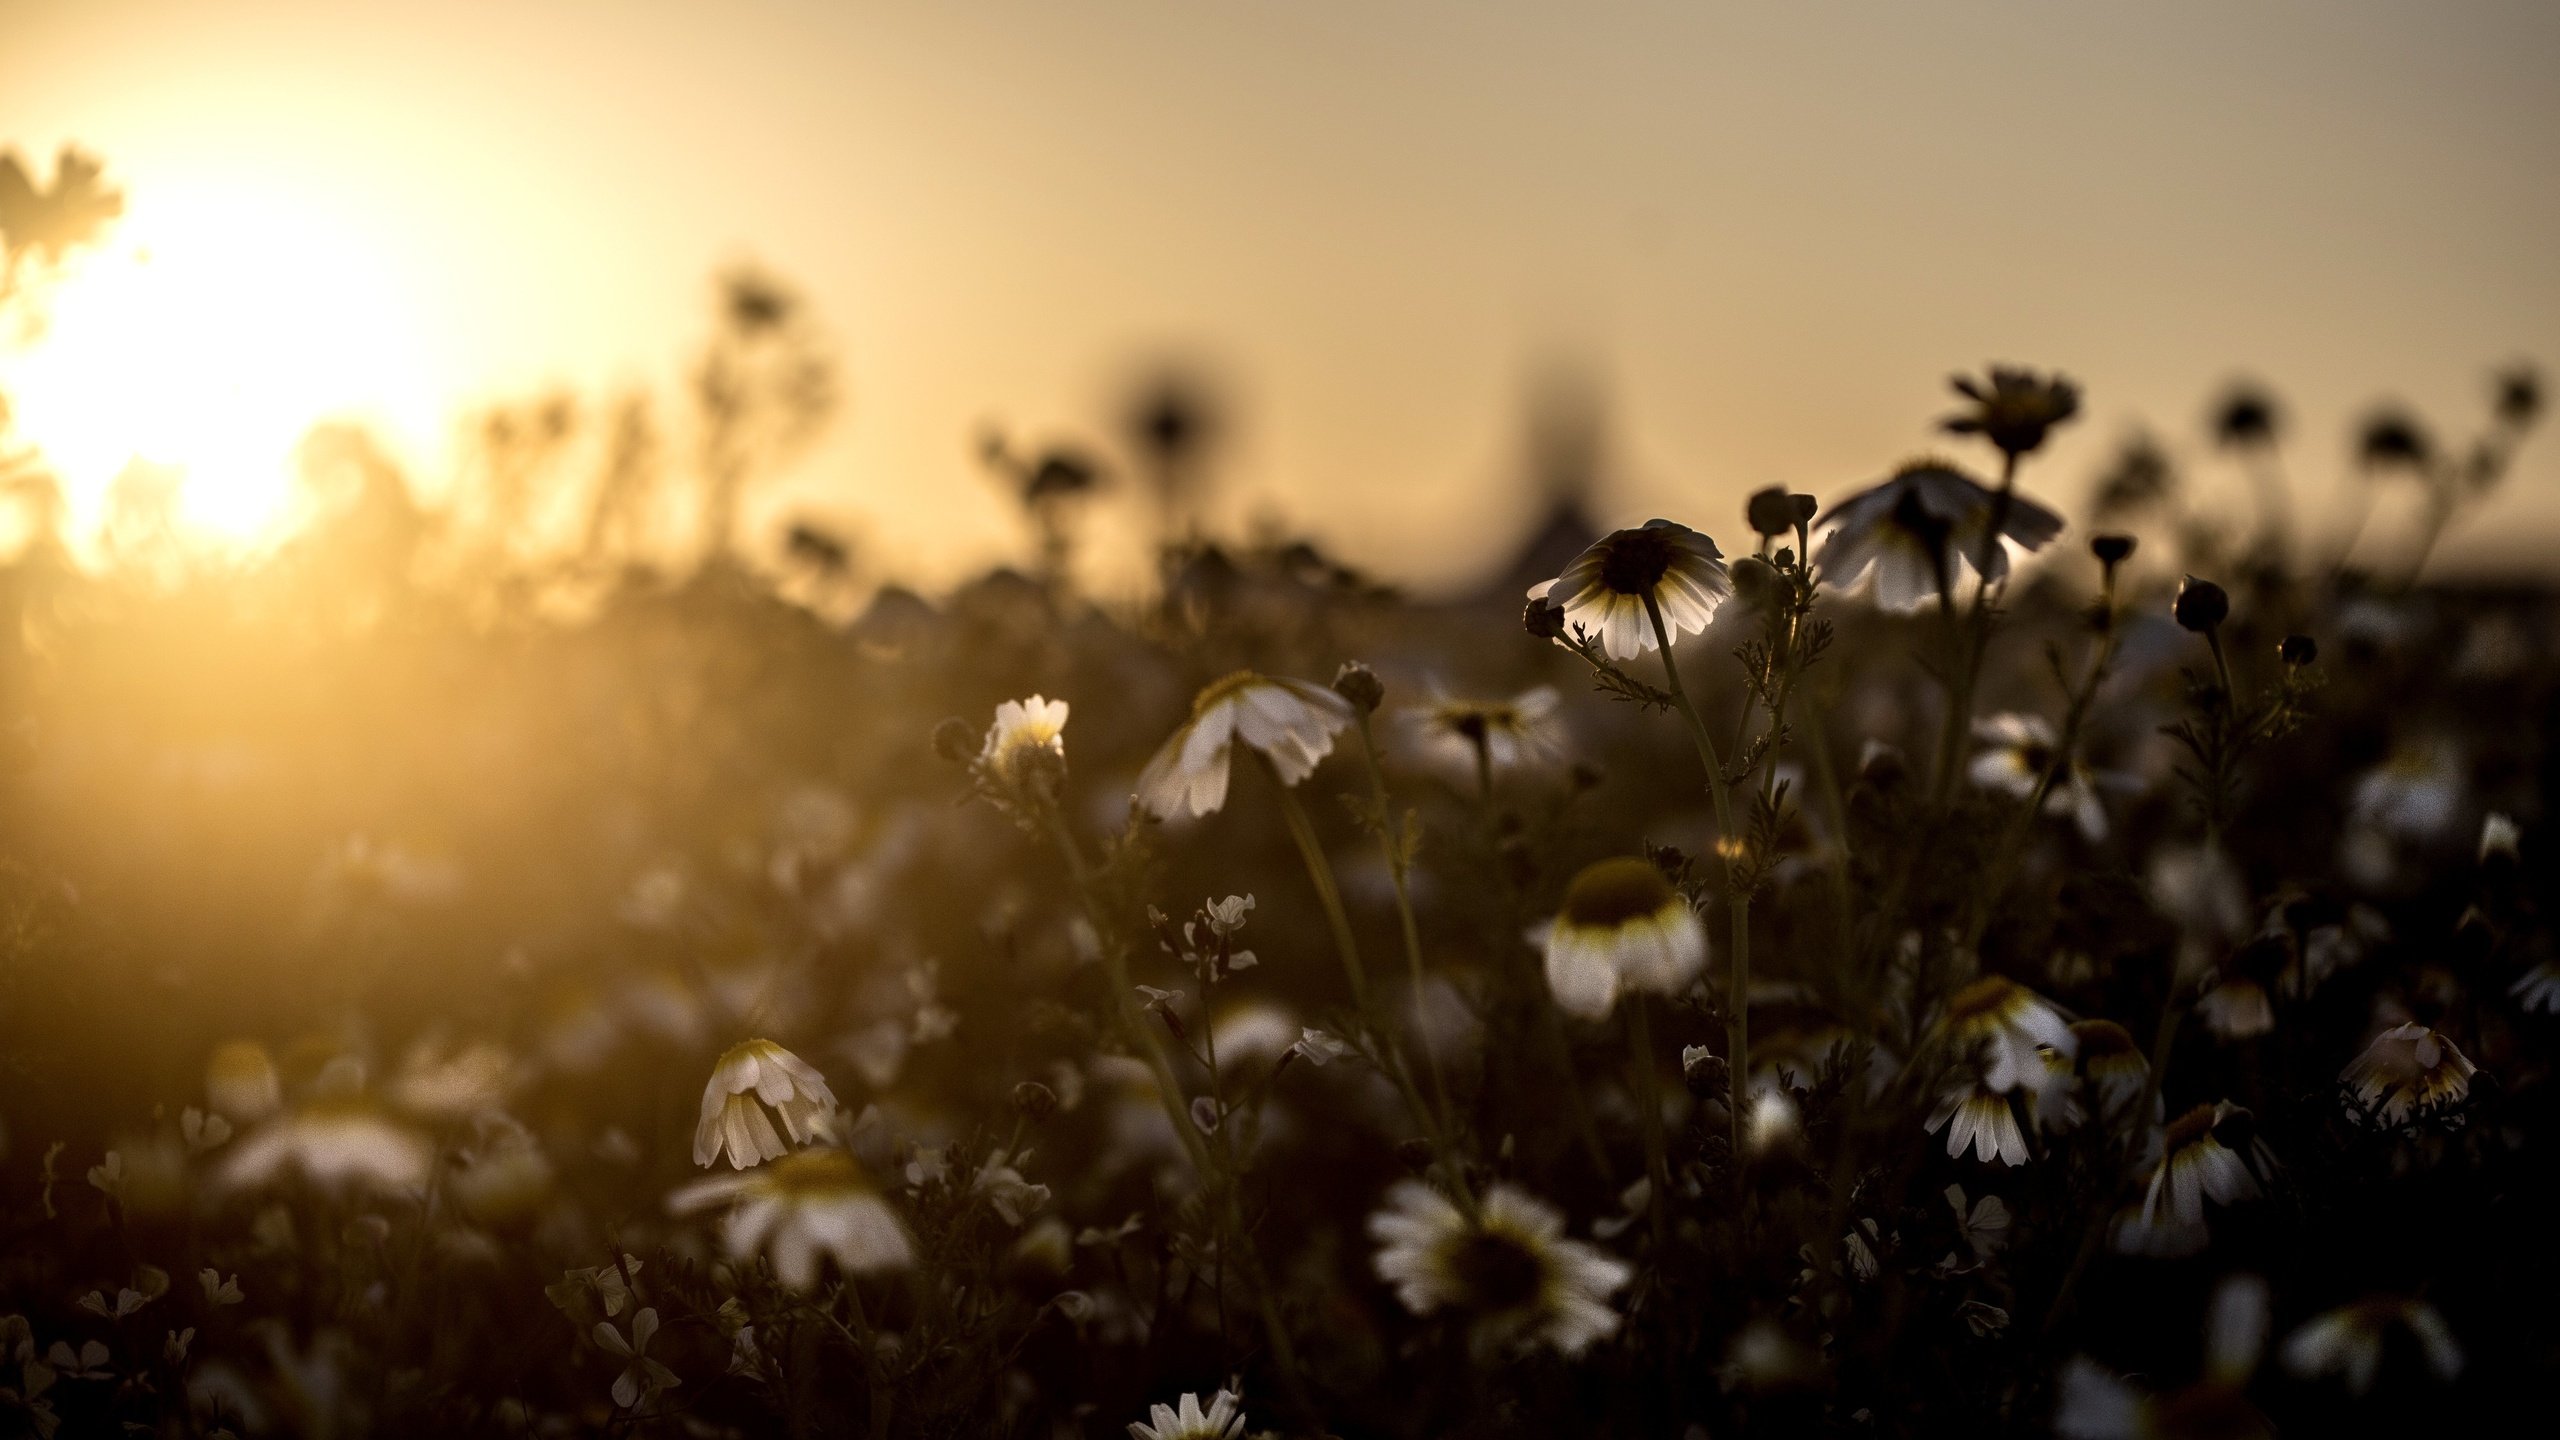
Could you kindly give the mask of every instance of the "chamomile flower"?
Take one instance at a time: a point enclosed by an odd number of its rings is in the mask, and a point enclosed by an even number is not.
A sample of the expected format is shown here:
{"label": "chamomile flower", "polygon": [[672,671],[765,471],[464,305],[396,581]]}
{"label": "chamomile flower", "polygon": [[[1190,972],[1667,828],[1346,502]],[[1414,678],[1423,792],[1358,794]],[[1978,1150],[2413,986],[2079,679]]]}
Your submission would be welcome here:
{"label": "chamomile flower", "polygon": [[1132,1440],[1238,1440],[1246,1426],[1239,1393],[1222,1387],[1204,1408],[1195,1392],[1182,1394],[1177,1405],[1156,1404],[1150,1407],[1150,1420],[1145,1423],[1132,1422],[1127,1427]]}
{"label": "chamomile flower", "polygon": [[1415,752],[1436,771],[1473,782],[1480,761],[1487,771],[1498,773],[1522,767],[1552,764],[1564,754],[1561,695],[1553,686],[1537,686],[1505,700],[1440,699],[1404,711],[1404,725]]}
{"label": "chamomile flower", "polygon": [[2077,1049],[2077,1063],[2103,1118],[2119,1115],[2135,1104],[2148,1082],[2149,1063],[2128,1030],[2113,1020],[2094,1019],[2074,1022],[2070,1027]]}
{"label": "chamomile flower", "polygon": [[1545,1344],[1570,1357],[1616,1331],[1621,1320],[1608,1301],[1633,1275],[1629,1266],[1595,1247],[1564,1237],[1561,1213],[1510,1184],[1496,1183],[1485,1193],[1475,1219],[1425,1183],[1407,1180],[1390,1189],[1385,1207],[1370,1217],[1367,1229],[1380,1246],[1373,1261],[1376,1274],[1394,1288],[1406,1308],[1417,1316],[1452,1310],[1466,1319],[1472,1345],[1486,1353]]}
{"label": "chamomile flower", "polygon": [[2012,459],[2040,448],[2050,429],[2074,419],[2080,409],[2079,386],[2059,374],[2041,375],[2020,367],[1991,366],[1983,380],[1957,375],[1949,385],[1970,404],[1941,422],[1941,429],[1954,434],[1979,434]]}
{"label": "chamomile flower", "polygon": [[1209,815],[1222,807],[1227,794],[1234,746],[1239,742],[1263,754],[1283,783],[1294,786],[1307,778],[1333,747],[1336,736],[1355,721],[1350,704],[1329,688],[1309,682],[1240,671],[1210,684],[1196,696],[1191,715],[1146,764],[1137,781],[1138,802],[1158,819]]}
{"label": "chamomile flower", "polygon": [[913,1245],[901,1220],[869,1182],[850,1153],[827,1145],[786,1154],[774,1163],[743,1173],[710,1177],[680,1188],[668,1200],[674,1213],[692,1213],[725,1203],[733,1205],[721,1222],[721,1242],[732,1260],[743,1261],[761,1252],[771,1260],[776,1278],[788,1289],[805,1293],[818,1283],[820,1259],[830,1257],[849,1275],[903,1269],[913,1264]]}
{"label": "chamomile flower", "polygon": [[1675,995],[1693,983],[1707,962],[1705,930],[1692,908],[1651,862],[1623,856],[1586,866],[1567,887],[1561,912],[1547,929],[1544,942],[1546,976],[1559,1006],[1587,1020],[1608,1016],[1623,988]]}
{"label": "chamomile flower", "polygon": [[2439,1381],[2450,1381],[2461,1373],[2465,1356],[2440,1314],[2425,1302],[2409,1297],[2375,1296],[2323,1313],[2300,1327],[2285,1341],[2279,1353],[2286,1369],[2300,1378],[2337,1374],[2353,1394],[2366,1394],[2378,1374],[2387,1332],[2394,1328],[2404,1329],[2416,1342],[2423,1362]]}
{"label": "chamomile flower", "polygon": [[1647,600],[1659,610],[1664,632],[1675,642],[1682,634],[1703,632],[1733,588],[1719,548],[1711,537],[1664,519],[1651,519],[1643,527],[1617,530],[1595,541],[1567,564],[1557,578],[1530,588],[1529,597],[1561,610],[1564,624],[1591,633],[1609,658],[1627,660],[1647,654],[1658,646]]}
{"label": "chamomile flower", "polygon": [[2046,1071],[2038,1046],[2049,1047],[2070,1058],[2077,1046],[2068,1022],[2057,1008],[2030,990],[2000,975],[1986,975],[1965,986],[1948,1000],[1942,1033],[1959,1054],[1974,1058],[1980,1064],[1983,1087],[2001,1094],[2034,1085]]}
{"label": "chamomile flower", "polygon": [[823,1075],[792,1052],[769,1040],[749,1039],[721,1055],[704,1092],[694,1144],[694,1163],[711,1167],[725,1152],[734,1168],[741,1170],[785,1155],[789,1148],[763,1107],[770,1106],[795,1144],[805,1144],[818,1136],[837,1106]]}
{"label": "chamomile flower", "polygon": [[2024,1164],[2031,1158],[2026,1135],[2020,1124],[2008,1092],[1980,1082],[1964,1080],[1943,1092],[1925,1127],[1927,1134],[1948,1130],[1948,1155],[1959,1158],[1970,1148],[1983,1163]]}
{"label": "chamomile flower", "polygon": [[356,1187],[397,1194],[420,1190],[428,1178],[432,1152],[427,1140],[359,1096],[333,1096],[315,1100],[265,1123],[232,1147],[219,1173],[222,1183],[234,1187],[263,1187],[287,1172],[298,1172],[325,1189]]}
{"label": "chamomile flower", "polygon": [[2008,542],[2034,552],[2061,532],[2062,517],[2023,496],[2010,495],[1997,537],[1990,533],[1999,501],[1993,490],[1943,462],[1923,461],[1908,466],[1884,482],[1834,504],[1825,514],[1828,537],[1815,560],[1827,584],[1842,591],[1855,586],[1873,569],[1875,604],[1889,610],[1911,610],[1955,587],[1967,569],[1975,570],[1986,583],[2001,581],[2009,572]]}
{"label": "chamomile flower", "polygon": [[2560,963],[2546,957],[2527,970],[2509,987],[2508,993],[2516,999],[2520,1007],[2527,1012],[2560,1013]]}
{"label": "chamomile flower", "polygon": [[207,1061],[206,1093],[211,1108],[236,1124],[264,1119],[282,1107],[282,1090],[277,1066],[265,1046],[249,1039],[217,1045]]}
{"label": "chamomile flower", "polygon": [[2209,1237],[2205,1225],[2207,1200],[2226,1206],[2257,1195],[2259,1189],[2239,1155],[2221,1143],[2216,1133],[2220,1107],[2203,1104],[2179,1116],[2159,1133],[2159,1151],[2144,1197],[2137,1211],[2118,1230],[2117,1245],[2130,1253],[2171,1256],[2195,1253]]}
{"label": "chamomile flower", "polygon": [[2350,1087],[2356,1107],[2375,1112],[2383,1124],[2396,1126],[2410,1118],[2460,1103],[2467,1096],[2470,1078],[2477,1069],[2446,1036],[2412,1021],[2385,1030],[2341,1073],[2340,1080]]}
{"label": "chamomile flower", "polygon": [[2408,745],[2357,780],[2350,805],[2355,820],[2401,839],[2423,842],[2448,834],[2460,814],[2466,785],[2465,767],[2452,745],[2440,741]]}
{"label": "chamomile flower", "polygon": [[[1975,738],[1987,746],[1972,759],[1967,772],[1973,783],[2023,801],[2031,798],[2057,761],[2058,738],[2050,722],[2033,715],[2006,713],[1983,717],[1974,723]],[[2108,830],[2107,814],[2090,770],[2073,759],[2047,790],[2042,809],[2047,815],[2071,818],[2086,839],[2093,843],[2104,840]]]}
{"label": "chamomile flower", "polygon": [[983,783],[1004,791],[1017,791],[1028,777],[1028,766],[1064,761],[1065,750],[1062,731],[1069,717],[1069,703],[1035,694],[1023,700],[1009,700],[999,704],[973,767]]}

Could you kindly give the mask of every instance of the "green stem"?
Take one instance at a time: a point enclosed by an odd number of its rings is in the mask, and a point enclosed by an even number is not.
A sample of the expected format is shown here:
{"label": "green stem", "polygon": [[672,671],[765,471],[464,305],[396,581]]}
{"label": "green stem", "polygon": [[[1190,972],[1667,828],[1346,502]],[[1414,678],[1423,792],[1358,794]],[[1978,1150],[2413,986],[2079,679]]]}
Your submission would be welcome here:
{"label": "green stem", "polygon": [[[1457,1126],[1441,1060],[1422,1009],[1427,1002],[1421,940],[1409,893],[1408,857],[1401,828],[1395,818],[1369,717],[1364,713],[1357,717],[1363,756],[1369,774],[1381,846],[1388,865],[1413,994],[1416,1022],[1439,1116],[1440,1134],[1454,1136]],[[1453,1180],[1461,1190],[1466,1188],[1454,1155],[1443,1155]]]}
{"label": "green stem", "polygon": [[1709,792],[1719,828],[1718,852],[1730,924],[1729,1035],[1731,1080],[1729,1094],[1733,1153],[1738,1172],[1743,1140],[1743,1110],[1739,1097],[1748,1086],[1749,898],[1738,883],[1735,859],[1744,840],[1735,827],[1728,780],[1708,730],[1686,693],[1673,654],[1672,643],[1657,602],[1649,592],[1642,598],[1660,650],[1669,693],[1687,723],[1706,770]]}
{"label": "green stem", "polygon": [[1265,765],[1276,785],[1283,820],[1319,898],[1356,1007],[1364,1017],[1370,1014],[1367,979],[1358,947],[1325,853],[1294,787],[1281,778],[1266,758]]}
{"label": "green stem", "polygon": [[1244,1224],[1236,1179],[1219,1160],[1193,1121],[1172,1067],[1154,1033],[1131,1004],[1132,986],[1123,939],[1097,892],[1080,847],[1053,803],[1041,807],[1047,826],[1096,933],[1111,993],[1110,1010],[1126,1041],[1148,1067],[1173,1130],[1203,1181],[1219,1194],[1218,1218],[1256,1301],[1276,1370],[1293,1402],[1311,1420],[1317,1415],[1298,1367],[1293,1344]]}

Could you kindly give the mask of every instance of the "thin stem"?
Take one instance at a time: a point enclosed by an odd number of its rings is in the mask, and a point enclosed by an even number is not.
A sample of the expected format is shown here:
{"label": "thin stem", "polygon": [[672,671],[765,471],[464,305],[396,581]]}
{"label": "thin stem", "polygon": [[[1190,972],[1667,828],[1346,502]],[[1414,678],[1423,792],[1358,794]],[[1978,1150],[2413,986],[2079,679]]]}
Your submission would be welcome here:
{"label": "thin stem", "polygon": [[1712,739],[1683,686],[1658,601],[1648,592],[1643,598],[1660,651],[1670,696],[1689,726],[1707,774],[1708,787],[1719,828],[1718,850],[1730,923],[1729,1036],[1731,1081],[1729,1095],[1733,1152],[1738,1166],[1743,1140],[1743,1108],[1738,1098],[1748,1086],[1749,898],[1738,883],[1736,859],[1743,840],[1734,823],[1728,782]]}
{"label": "thin stem", "polygon": [[[1357,722],[1370,781],[1381,845],[1389,870],[1412,989],[1419,1034],[1443,1135],[1455,1135],[1456,1120],[1437,1047],[1421,1011],[1426,1002],[1425,978],[1418,924],[1411,904],[1408,880],[1409,859],[1400,825],[1395,819],[1369,716],[1362,712]],[[1466,1188],[1453,1155],[1445,1155],[1454,1182],[1462,1189]],[[1485,751],[1480,741],[1478,749],[1480,765]]]}
{"label": "thin stem", "polygon": [[1282,817],[1317,894],[1331,932],[1336,951],[1344,969],[1355,1007],[1365,1016],[1370,1013],[1367,979],[1356,941],[1324,851],[1294,787],[1281,778],[1265,761],[1277,788]]}
{"label": "thin stem", "polygon": [[1276,1306],[1275,1296],[1245,1228],[1236,1179],[1201,1135],[1181,1095],[1178,1079],[1153,1030],[1135,1013],[1124,939],[1097,893],[1079,845],[1053,803],[1039,808],[1095,931],[1111,991],[1110,1010],[1126,1040],[1149,1068],[1172,1128],[1201,1177],[1219,1193],[1218,1221],[1236,1250],[1238,1264],[1255,1299],[1271,1350],[1273,1365],[1293,1403],[1311,1420],[1317,1413],[1299,1371],[1293,1343]]}

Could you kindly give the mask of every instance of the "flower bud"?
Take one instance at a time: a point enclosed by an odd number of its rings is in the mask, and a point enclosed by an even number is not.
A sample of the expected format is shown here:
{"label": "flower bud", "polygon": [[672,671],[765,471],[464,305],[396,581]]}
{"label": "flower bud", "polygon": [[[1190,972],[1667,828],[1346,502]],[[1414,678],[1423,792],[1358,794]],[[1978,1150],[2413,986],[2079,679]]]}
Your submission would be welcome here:
{"label": "flower bud", "polygon": [[1041,1124],[1057,1112],[1060,1103],[1057,1094],[1042,1082],[1025,1080],[1014,1087],[1011,1097],[1014,1108],[1028,1123]]}
{"label": "flower bud", "polygon": [[1776,572],[1769,564],[1754,557],[1744,556],[1732,562],[1728,571],[1736,597],[1752,608],[1763,607],[1775,598],[1778,583]]}
{"label": "flower bud", "polygon": [[2136,547],[2136,539],[2127,535],[2110,533],[2093,536],[2090,542],[2091,552],[2102,565],[2113,568],[2131,557]]}
{"label": "flower bud", "polygon": [[2279,657],[2285,665],[2297,667],[2309,665],[2317,659],[2318,649],[2316,642],[2309,635],[2293,634],[2285,637],[2279,644]]}
{"label": "flower bud", "polygon": [[1370,668],[1358,661],[1348,661],[1340,667],[1332,683],[1334,691],[1348,701],[1362,714],[1372,714],[1379,708],[1384,696],[1384,685]]}
{"label": "flower bud", "polygon": [[1796,504],[1784,487],[1772,486],[1757,491],[1750,496],[1746,506],[1746,518],[1756,533],[1775,538],[1792,529],[1796,523]]}
{"label": "flower bud", "polygon": [[2208,633],[2218,628],[2228,618],[2229,602],[2226,592],[2217,584],[2189,575],[2183,581],[2173,603],[2173,617],[2181,627],[2196,633]]}
{"label": "flower bud", "polygon": [[932,732],[932,743],[936,754],[950,763],[965,765],[974,759],[980,748],[980,737],[968,723],[955,717],[942,720]]}
{"label": "flower bud", "polygon": [[1730,1068],[1726,1060],[1711,1053],[1704,1046],[1690,1046],[1682,1050],[1682,1066],[1685,1083],[1693,1095],[1701,1099],[1719,1099],[1726,1094],[1729,1086]]}
{"label": "flower bud", "polygon": [[1790,496],[1790,501],[1798,524],[1809,526],[1818,512],[1819,505],[1816,497],[1810,494],[1797,493]]}
{"label": "flower bud", "polygon": [[1549,640],[1561,639],[1566,629],[1565,612],[1561,606],[1543,597],[1529,600],[1524,616],[1524,625],[1527,633],[1540,639]]}

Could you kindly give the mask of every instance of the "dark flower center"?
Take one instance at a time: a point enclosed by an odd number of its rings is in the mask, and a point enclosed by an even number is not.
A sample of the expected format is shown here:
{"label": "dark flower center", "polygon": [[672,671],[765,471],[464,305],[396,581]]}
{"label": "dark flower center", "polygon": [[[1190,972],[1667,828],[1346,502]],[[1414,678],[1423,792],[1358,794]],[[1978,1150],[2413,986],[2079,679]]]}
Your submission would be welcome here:
{"label": "dark flower center", "polygon": [[1640,858],[1622,857],[1597,862],[1583,870],[1568,887],[1562,907],[1565,920],[1576,927],[1611,928],[1659,912],[1676,897],[1669,884],[1653,864]]}
{"label": "dark flower center", "polygon": [[1655,528],[1622,531],[1608,540],[1601,566],[1601,581],[1611,592],[1639,596],[1653,591],[1678,557],[1678,548],[1670,538]]}
{"label": "dark flower center", "polygon": [[1538,1257],[1514,1238],[1500,1233],[1478,1230],[1461,1242],[1451,1258],[1452,1267],[1472,1305],[1484,1311],[1504,1311],[1532,1303],[1540,1294],[1543,1268]]}

